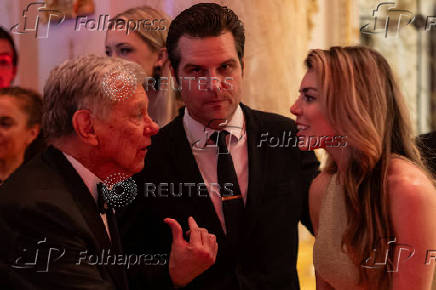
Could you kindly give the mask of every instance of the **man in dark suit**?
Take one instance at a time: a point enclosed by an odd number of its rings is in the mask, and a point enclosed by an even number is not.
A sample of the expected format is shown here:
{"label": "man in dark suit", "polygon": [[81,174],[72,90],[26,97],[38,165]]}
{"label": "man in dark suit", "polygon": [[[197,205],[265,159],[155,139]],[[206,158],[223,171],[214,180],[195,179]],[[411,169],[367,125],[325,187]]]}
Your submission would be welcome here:
{"label": "man in dark suit", "polygon": [[[157,133],[158,127],[147,114],[148,98],[141,84],[145,76],[139,65],[121,59],[91,56],[66,61],[51,72],[44,89],[43,129],[51,145],[47,151],[37,156],[14,173],[0,188],[0,269],[2,276],[9,276],[8,280],[0,282],[3,289],[128,289],[126,270],[134,259],[123,254],[113,208],[121,207],[132,200],[120,199],[136,195],[132,179],[125,179],[143,169],[147,148],[151,143],[151,136]],[[213,262],[216,245],[210,244],[185,242],[190,248],[194,248],[201,256],[197,265],[208,268]],[[168,258],[156,255],[140,260],[142,266],[164,267]],[[203,229],[197,227],[194,220],[190,220],[192,235],[212,236]],[[156,277],[160,284],[172,288],[171,280],[167,277]],[[122,186],[124,195],[119,195],[115,186]],[[177,253],[184,251],[183,244],[173,256],[182,259]],[[190,261],[196,260],[196,255]]]}
{"label": "man in dark suit", "polygon": [[[219,247],[216,263],[209,269],[201,273],[190,267],[185,267],[185,288],[190,289],[244,290],[249,289],[300,289],[296,269],[298,242],[298,222],[302,221],[311,231],[308,207],[308,188],[318,169],[319,164],[313,153],[298,151],[295,134],[297,129],[293,120],[274,114],[253,110],[241,103],[241,90],[244,62],[244,28],[237,16],[229,9],[213,3],[195,5],[179,14],[171,23],[167,40],[167,48],[174,76],[186,107],[182,109],[179,116],[153,136],[153,143],[146,158],[144,171],[135,176],[141,195],[120,218],[122,238],[127,252],[135,253],[147,250],[168,252],[177,245],[173,238],[181,231],[166,216],[185,221],[188,216],[194,217],[200,226],[215,234]],[[143,286],[142,281],[133,275],[129,278],[138,290]],[[190,234],[187,225],[184,221],[181,227]],[[146,232],[140,229],[153,229]]]}
{"label": "man in dark suit", "polygon": [[418,145],[420,149],[421,153],[425,160],[429,170],[436,176],[436,131],[435,131],[425,134],[419,135],[418,140]]}

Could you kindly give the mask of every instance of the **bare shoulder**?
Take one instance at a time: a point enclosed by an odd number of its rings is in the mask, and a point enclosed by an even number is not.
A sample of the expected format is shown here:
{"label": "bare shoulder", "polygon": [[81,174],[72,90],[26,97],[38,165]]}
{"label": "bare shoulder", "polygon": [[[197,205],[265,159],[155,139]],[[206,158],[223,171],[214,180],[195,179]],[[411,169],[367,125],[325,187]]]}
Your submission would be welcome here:
{"label": "bare shoulder", "polygon": [[315,234],[316,235],[317,233],[319,214],[321,203],[325,193],[330,181],[332,175],[324,171],[323,171],[314,179],[310,187],[309,192],[309,206],[310,214]]}
{"label": "bare shoulder", "polygon": [[393,274],[393,289],[430,289],[433,277],[434,264],[427,264],[427,255],[429,250],[434,248],[436,244],[436,221],[435,217],[436,207],[436,191],[429,177],[419,168],[409,161],[399,158],[394,158],[389,167],[387,181],[392,223],[395,238],[398,245],[406,245],[410,254],[406,264],[404,258],[402,261],[398,258],[398,272]]}
{"label": "bare shoulder", "polygon": [[388,173],[388,190],[390,199],[393,206],[398,205],[396,206],[406,205],[411,202],[428,201],[427,202],[436,201],[436,195],[435,188],[429,176],[421,169],[411,162],[400,158],[393,158],[390,165]]}
{"label": "bare shoulder", "polygon": [[417,238],[424,240],[435,242],[436,234],[434,230],[436,226],[436,221],[434,217],[436,210],[436,190],[430,178],[418,167],[409,161],[398,158],[394,158],[391,163],[388,173],[388,190],[390,202],[390,207],[393,224],[396,234],[400,241],[414,243],[418,243]]}

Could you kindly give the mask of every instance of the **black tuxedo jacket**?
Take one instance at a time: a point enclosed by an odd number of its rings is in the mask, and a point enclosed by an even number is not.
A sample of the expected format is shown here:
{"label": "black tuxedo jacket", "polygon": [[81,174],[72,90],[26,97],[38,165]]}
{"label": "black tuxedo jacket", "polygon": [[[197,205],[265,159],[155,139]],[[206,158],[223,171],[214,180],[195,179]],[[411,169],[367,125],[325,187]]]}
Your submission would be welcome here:
{"label": "black tuxedo jacket", "polygon": [[436,131],[427,134],[423,134],[418,137],[418,144],[421,151],[421,153],[423,157],[427,163],[428,169],[432,172],[435,177],[436,175]]}
{"label": "black tuxedo jacket", "polygon": [[[111,266],[113,259],[110,255],[111,244],[93,198],[80,177],[62,153],[50,146],[47,151],[37,156],[16,171],[0,188],[0,276],[7,277],[0,282],[1,289],[108,289],[128,290],[125,266]],[[107,255],[96,262],[97,257],[102,255],[104,249]]]}
{"label": "black tuxedo jacket", "polygon": [[[318,171],[319,164],[313,152],[303,152],[294,146],[296,129],[295,121],[275,114],[253,110],[241,104],[244,113],[246,125],[249,167],[249,179],[244,218],[244,231],[240,247],[230,248],[207,191],[202,185],[198,191],[196,187],[204,182],[194,157],[183,126],[183,112],[153,137],[151,147],[146,157],[144,170],[134,177],[141,192],[136,200],[120,218],[120,228],[125,252],[135,253],[147,252],[156,253],[164,252],[169,253],[172,239],[170,229],[162,220],[167,217],[175,218],[186,232],[189,228],[187,222],[189,216],[193,216],[199,226],[216,235],[219,247],[216,264],[189,284],[186,289],[244,290],[248,289],[271,290],[300,289],[296,269],[298,242],[298,222],[302,221],[312,232],[308,208],[308,187]],[[144,285],[141,276],[129,276],[133,289],[141,289]]]}

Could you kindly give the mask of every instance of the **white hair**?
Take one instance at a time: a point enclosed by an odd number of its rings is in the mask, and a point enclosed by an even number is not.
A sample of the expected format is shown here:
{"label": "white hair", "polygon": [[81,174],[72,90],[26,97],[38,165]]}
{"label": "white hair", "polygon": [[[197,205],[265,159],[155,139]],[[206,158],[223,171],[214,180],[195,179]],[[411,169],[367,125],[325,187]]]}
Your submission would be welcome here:
{"label": "white hair", "polygon": [[[141,85],[146,76],[140,65],[123,59],[98,56],[94,55],[88,55],[66,61],[52,70],[44,87],[42,128],[47,138],[51,140],[64,136],[69,135],[74,132],[72,124],[72,117],[77,110],[88,109],[98,116],[105,117],[112,104],[121,98],[114,98],[114,94],[119,93],[118,87],[120,82],[126,83],[136,89],[136,86]],[[112,81],[118,81],[117,85]],[[108,88],[108,84],[113,86]]]}

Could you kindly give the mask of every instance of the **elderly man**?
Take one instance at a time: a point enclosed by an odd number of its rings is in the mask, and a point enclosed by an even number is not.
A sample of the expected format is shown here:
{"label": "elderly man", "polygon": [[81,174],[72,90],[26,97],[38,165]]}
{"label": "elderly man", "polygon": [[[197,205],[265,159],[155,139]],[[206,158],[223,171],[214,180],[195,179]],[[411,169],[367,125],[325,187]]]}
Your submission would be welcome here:
{"label": "elderly man", "polygon": [[[153,143],[147,155],[144,170],[134,178],[144,194],[120,220],[122,238],[128,251],[133,253],[148,250],[168,251],[177,245],[166,226],[160,220],[169,215],[181,221],[183,230],[189,230],[185,221],[188,216],[194,217],[200,225],[216,235],[219,247],[216,263],[205,272],[186,265],[183,284],[187,289],[232,290],[274,289],[289,290],[299,288],[296,266],[298,243],[298,224],[301,220],[310,230],[311,226],[308,208],[308,188],[313,178],[317,173],[318,163],[313,153],[300,151],[295,145],[297,128],[295,122],[288,118],[275,114],[253,110],[241,103],[244,62],[244,28],[237,15],[229,9],[214,3],[199,3],[181,12],[170,24],[167,41],[167,48],[170,61],[182,98],[186,105],[179,116],[153,136]],[[153,228],[155,239],[149,239],[142,228]],[[172,231],[180,232],[179,226],[166,219]],[[141,289],[140,279],[130,276],[130,281],[138,285],[135,289]]]}
{"label": "elderly man", "polygon": [[[86,56],[67,61],[52,71],[44,89],[43,129],[51,145],[48,150],[17,170],[0,189],[0,230],[2,237],[0,241],[0,269],[10,272],[3,288],[16,289],[129,289],[125,270],[134,265],[161,267],[167,264],[167,257],[158,253],[143,253],[143,258],[123,255],[113,207],[120,208],[132,201],[137,193],[135,182],[128,177],[143,169],[145,156],[152,136],[157,133],[158,127],[147,114],[148,99],[141,85],[145,75],[139,65],[120,59],[92,56]],[[195,249],[198,256],[190,256],[188,262],[207,268],[212,264],[216,253],[216,244],[183,241],[171,257],[179,270],[178,260],[185,260],[186,248]],[[190,218],[191,236],[211,236],[203,229],[199,229],[194,220]],[[170,279],[158,283],[171,285]]]}

